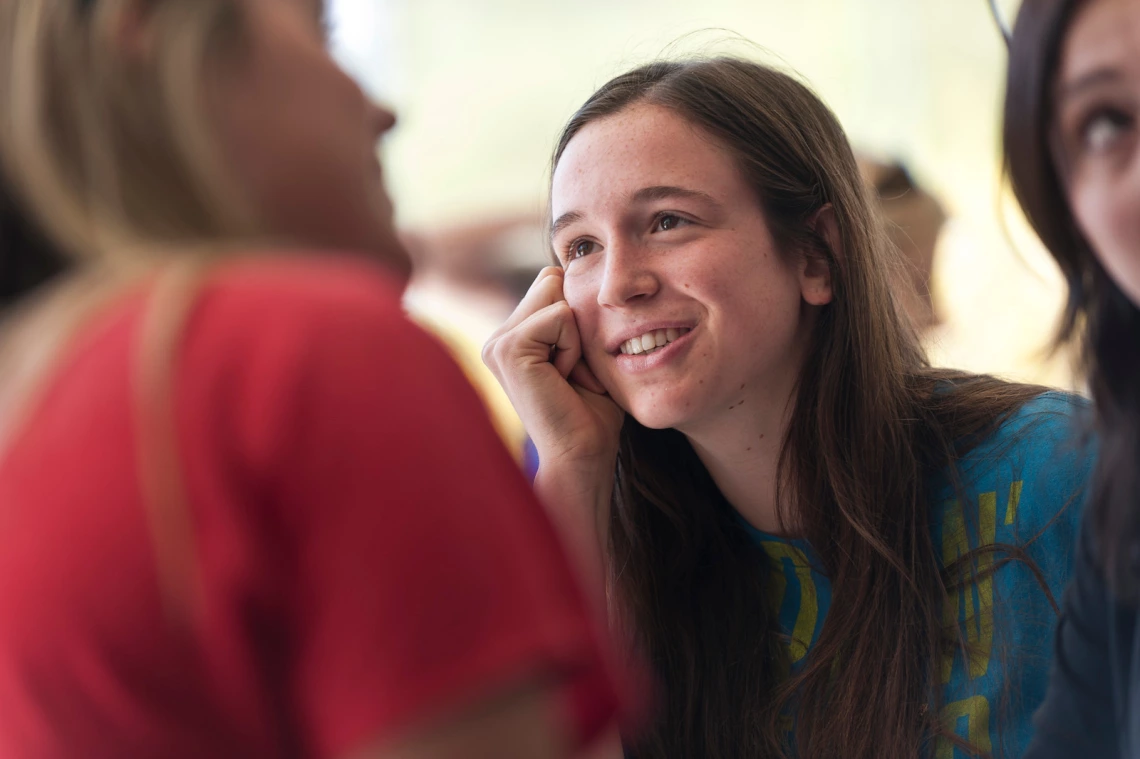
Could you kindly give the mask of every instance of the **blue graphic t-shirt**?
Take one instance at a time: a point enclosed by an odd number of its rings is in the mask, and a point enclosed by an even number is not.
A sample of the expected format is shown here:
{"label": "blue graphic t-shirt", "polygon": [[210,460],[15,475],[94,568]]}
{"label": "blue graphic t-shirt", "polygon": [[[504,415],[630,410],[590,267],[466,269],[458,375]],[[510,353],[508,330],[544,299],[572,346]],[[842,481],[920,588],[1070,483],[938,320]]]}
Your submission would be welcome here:
{"label": "blue graphic t-shirt", "polygon": [[[982,545],[1003,544],[1022,547],[1042,573],[1045,585],[1058,603],[1070,576],[1083,500],[1083,489],[1092,467],[1092,451],[1073,422],[1087,403],[1063,393],[1047,393],[1027,403],[1000,430],[959,462],[958,475],[965,504],[945,473],[931,484],[934,544],[945,566]],[[984,578],[1004,553],[979,555],[975,565],[984,579],[952,590],[944,605],[944,624],[961,626],[967,645],[945,656],[935,673],[943,692],[942,719],[957,735],[996,757],[1019,757],[1027,747],[1031,732],[1031,715],[1045,695],[1056,614],[1033,571],[1022,562],[1009,562]],[[792,668],[801,668],[821,632],[831,601],[831,586],[812,547],[804,541],[774,537],[747,526],[749,533],[778,569],[771,574],[772,599],[779,604],[779,622],[787,637]],[[968,755],[945,739],[935,746],[934,759],[964,759]]]}

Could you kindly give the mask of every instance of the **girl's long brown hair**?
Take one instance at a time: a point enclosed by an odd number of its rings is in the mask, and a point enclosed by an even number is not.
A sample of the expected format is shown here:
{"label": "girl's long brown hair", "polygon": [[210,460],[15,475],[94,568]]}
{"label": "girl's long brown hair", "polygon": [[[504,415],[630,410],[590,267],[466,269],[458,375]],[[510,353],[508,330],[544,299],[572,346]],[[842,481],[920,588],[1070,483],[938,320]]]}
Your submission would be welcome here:
{"label": "girl's long brown hair", "polygon": [[[622,432],[610,533],[612,594],[638,648],[654,666],[663,688],[659,712],[651,728],[631,741],[639,759],[709,759],[781,756],[791,752],[804,759],[909,759],[928,752],[933,737],[943,733],[933,670],[942,653],[961,644],[959,629],[945,631],[941,620],[948,585],[974,581],[973,563],[943,569],[933,543],[929,482],[1042,389],[929,368],[912,328],[901,317],[890,288],[890,247],[859,174],[851,148],[835,116],[808,88],[786,74],[746,60],[720,59],[653,63],[617,77],[602,87],[572,118],[559,140],[554,165],[580,128],[641,101],[671,109],[718,140],[731,154],[756,195],[784,254],[824,257],[833,272],[834,301],[822,309],[812,334],[781,456],[778,499],[784,518],[818,549],[834,595],[823,629],[802,670],[790,679],[766,585],[766,563],[681,432],[649,430],[629,418]],[[842,250],[834,251],[811,229],[810,219],[828,203],[835,210]],[[794,713],[795,747],[787,746],[787,711]]]}

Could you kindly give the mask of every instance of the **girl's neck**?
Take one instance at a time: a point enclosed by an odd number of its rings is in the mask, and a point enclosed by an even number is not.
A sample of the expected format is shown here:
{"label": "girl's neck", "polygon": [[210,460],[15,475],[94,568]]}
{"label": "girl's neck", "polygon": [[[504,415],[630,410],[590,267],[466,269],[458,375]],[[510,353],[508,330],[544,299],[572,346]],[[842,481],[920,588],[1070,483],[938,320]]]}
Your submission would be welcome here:
{"label": "girl's neck", "polygon": [[778,535],[794,532],[794,514],[785,514],[782,525],[777,500],[777,480],[780,456],[794,401],[793,392],[781,397],[751,398],[742,406],[728,411],[717,418],[682,430],[724,497],[751,525],[764,532]]}

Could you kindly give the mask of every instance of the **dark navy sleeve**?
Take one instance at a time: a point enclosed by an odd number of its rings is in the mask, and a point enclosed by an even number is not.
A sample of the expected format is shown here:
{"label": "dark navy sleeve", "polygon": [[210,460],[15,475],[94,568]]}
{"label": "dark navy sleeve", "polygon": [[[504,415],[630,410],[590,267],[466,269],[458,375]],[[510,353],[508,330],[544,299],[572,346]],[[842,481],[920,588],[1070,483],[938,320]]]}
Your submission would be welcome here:
{"label": "dark navy sleeve", "polygon": [[[1121,651],[1130,651],[1134,612],[1118,608],[1095,558],[1093,532],[1086,519],[1077,553],[1074,579],[1066,591],[1055,640],[1054,657],[1046,698],[1034,718],[1035,733],[1024,759],[1101,759],[1118,757],[1122,726],[1118,721],[1119,703],[1115,693],[1122,674],[1128,671],[1126,663],[1115,659]],[[1123,646],[1117,645],[1121,632],[1128,636]]]}

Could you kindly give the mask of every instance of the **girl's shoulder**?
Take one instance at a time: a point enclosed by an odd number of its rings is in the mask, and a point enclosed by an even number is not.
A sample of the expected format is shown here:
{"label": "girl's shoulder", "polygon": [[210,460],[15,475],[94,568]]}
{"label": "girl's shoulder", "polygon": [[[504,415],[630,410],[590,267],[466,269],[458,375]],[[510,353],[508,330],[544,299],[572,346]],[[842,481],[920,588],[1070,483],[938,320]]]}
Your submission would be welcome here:
{"label": "girl's shoulder", "polygon": [[1093,434],[1093,410],[1091,402],[1078,395],[1061,391],[1047,391],[1023,404],[1003,421],[984,442],[964,457],[964,463],[974,465],[983,471],[987,468],[1011,468],[1011,473],[1023,475],[1041,475],[1084,472],[1088,469],[1095,454],[1095,440]]}
{"label": "girl's shoulder", "polygon": [[997,430],[995,437],[1016,435],[1028,428],[1032,427],[1048,434],[1060,435],[1064,438],[1080,437],[1087,431],[1092,420],[1092,402],[1079,394],[1058,390],[1048,390],[1022,404]]}
{"label": "girl's shoulder", "polygon": [[960,476],[973,479],[1004,471],[1013,474],[1026,474],[1026,470],[1046,467],[1079,468],[1088,462],[1095,453],[1094,449],[1092,404],[1082,396],[1052,389],[1030,399],[1006,415],[986,436],[962,455],[956,463]]}
{"label": "girl's shoulder", "polygon": [[1007,416],[988,436],[936,477],[932,485],[932,503],[936,506],[964,501],[992,514],[999,532],[1005,532],[1010,540],[1017,541],[1037,535],[1059,521],[1066,524],[1078,522],[1096,451],[1096,442],[1092,430],[1092,404],[1077,394],[1049,390],[1029,400]]}

